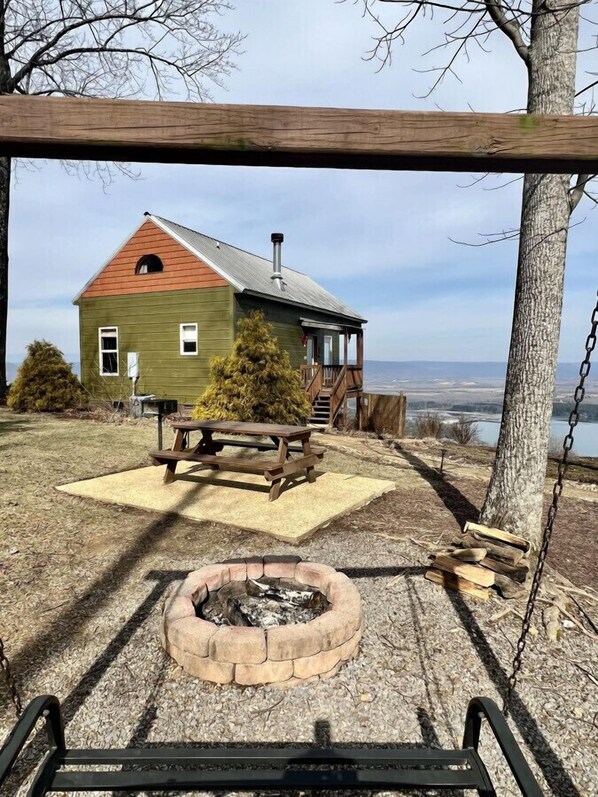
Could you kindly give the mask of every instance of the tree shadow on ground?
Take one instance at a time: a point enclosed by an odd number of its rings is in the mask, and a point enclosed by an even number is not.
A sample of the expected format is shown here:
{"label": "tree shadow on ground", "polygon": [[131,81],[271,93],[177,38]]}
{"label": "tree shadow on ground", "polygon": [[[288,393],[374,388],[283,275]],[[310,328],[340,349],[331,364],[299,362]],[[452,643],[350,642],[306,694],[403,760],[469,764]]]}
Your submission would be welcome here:
{"label": "tree shadow on ground", "polygon": [[[510,710],[512,719],[542,772],[553,793],[559,797],[582,797],[565,769],[562,761],[542,733],[537,722],[519,695],[514,693]],[[447,590],[447,594],[474,646],[483,665],[502,697],[506,695],[508,676],[495,654],[483,631],[462,596],[458,593]],[[434,490],[460,525],[468,520],[477,519],[479,511],[457,488],[445,479],[433,468],[410,452],[400,449],[401,454],[413,465]]]}
{"label": "tree shadow on ground", "polygon": [[10,441],[4,441],[5,437],[10,434],[15,434],[30,431],[31,427],[35,425],[35,421],[25,415],[11,415],[2,413],[0,416],[0,440],[4,440],[0,445],[0,449],[6,449],[18,447],[21,441],[17,439]]}
{"label": "tree shadow on ground", "polygon": [[[60,704],[65,728],[68,725],[110,667],[129,642],[134,634],[148,618],[170,583],[174,580],[184,577],[187,572],[179,571],[169,571],[159,576],[153,588],[105,648],[96,658],[68,695]],[[20,785],[38,765],[47,747],[47,743],[44,731],[40,729],[22,755],[11,777],[7,782],[7,786],[13,789],[11,794],[16,795]],[[152,573],[147,578],[151,580]]]}
{"label": "tree shadow on ground", "polygon": [[73,601],[42,631],[26,644],[12,659],[12,667],[20,683],[25,683],[38,666],[39,661],[55,655],[68,647],[74,635],[99,611],[104,607],[137,563],[148,555],[154,545],[170,531],[174,524],[181,520],[178,512],[194,499],[193,494],[183,498],[172,512],[160,516],[150,523],[122,553],[114,564],[107,567],[77,599]]}
{"label": "tree shadow on ground", "polygon": [[[542,732],[537,722],[519,694],[515,691],[512,697],[510,707],[510,717],[516,726],[544,776],[551,790],[556,797],[582,797],[565,768],[563,763]],[[447,591],[447,595],[470,638],[486,671],[503,699],[507,695],[508,675],[496,656],[483,631],[466,602],[459,593]]]}
{"label": "tree shadow on ground", "polygon": [[[122,552],[115,564],[109,567],[42,632],[37,635],[12,658],[12,669],[19,685],[27,682],[38,666],[38,662],[61,653],[68,647],[73,636],[96,614],[108,603],[112,596],[139,561],[143,559],[157,542],[169,532],[175,523],[181,519],[175,511],[155,520]],[[68,724],[138,628],[146,620],[172,579],[183,577],[186,573],[174,571],[158,581],[148,595],[108,645],[87,670],[62,704],[64,723]],[[14,795],[18,789],[18,784],[32,773],[45,749],[44,734],[40,731],[34,737],[8,782],[8,788],[14,787]],[[190,496],[179,502],[177,510],[183,508],[194,496]]]}
{"label": "tree shadow on ground", "polygon": [[397,450],[409,463],[428,483],[433,489],[461,527],[467,521],[477,520],[479,513],[478,509],[465,495],[434,468],[411,452],[398,446]]}
{"label": "tree shadow on ground", "polygon": [[432,746],[441,747],[436,731],[432,734],[431,722],[441,715],[444,726],[450,735],[451,741],[454,747],[459,746],[462,729],[457,730],[454,726],[449,709],[443,695],[443,689],[433,665],[435,660],[434,651],[429,649],[428,636],[423,626],[421,618],[426,615],[426,607],[417,591],[413,579],[409,578],[406,581],[406,591],[413,623],[419,667],[424,685],[426,697],[431,715],[426,717],[425,710],[420,708],[418,715],[422,732],[427,734]]}
{"label": "tree shadow on ground", "polygon": [[401,575],[405,576],[416,575],[422,575],[428,567],[424,566],[419,566],[398,566],[376,567],[353,567],[337,568],[337,571],[343,573],[352,579],[387,577],[385,578]]}

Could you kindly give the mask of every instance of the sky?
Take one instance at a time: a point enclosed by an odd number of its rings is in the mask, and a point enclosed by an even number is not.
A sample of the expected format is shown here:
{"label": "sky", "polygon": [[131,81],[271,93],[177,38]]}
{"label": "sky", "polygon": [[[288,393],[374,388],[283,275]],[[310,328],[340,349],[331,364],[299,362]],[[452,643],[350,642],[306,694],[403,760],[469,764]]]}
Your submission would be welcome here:
{"label": "sky", "polygon": [[[509,176],[492,176],[478,184],[475,175],[211,166],[141,165],[139,179],[118,178],[106,191],[98,180],[69,175],[58,162],[37,162],[34,167],[20,167],[11,200],[8,361],[19,362],[29,341],[41,337],[56,343],[71,361],[78,360],[78,312],[71,299],[139,225],[145,210],[270,258],[270,232],[284,232],[283,264],[304,271],[367,318],[365,359],[395,360],[505,361],[508,351],[517,252],[514,241],[479,247],[463,245],[483,242],[483,235],[518,227],[521,181]],[[426,69],[441,64],[443,52],[424,53],[442,40],[441,18],[423,19],[395,51],[391,66],[378,71],[378,65],[365,57],[377,29],[362,16],[360,3],[325,0],[237,0],[237,7],[222,18],[221,27],[246,34],[234,73],[226,80],[226,88],[210,87],[216,102],[394,109],[506,112],[525,106],[525,67],[505,37],[496,32],[484,52],[476,48],[429,98],[424,97],[434,77]],[[560,361],[580,361],[596,290],[596,235],[598,211],[587,201],[578,207],[570,234],[560,354]],[[581,86],[588,82],[583,60],[579,68]],[[388,18],[396,12],[388,5],[384,10]]]}

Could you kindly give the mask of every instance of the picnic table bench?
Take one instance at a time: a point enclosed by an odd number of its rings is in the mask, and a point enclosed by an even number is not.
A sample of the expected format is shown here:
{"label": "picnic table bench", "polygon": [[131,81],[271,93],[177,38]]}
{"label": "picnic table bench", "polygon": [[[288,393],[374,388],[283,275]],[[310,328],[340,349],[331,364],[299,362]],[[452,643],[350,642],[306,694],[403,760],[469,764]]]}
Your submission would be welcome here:
{"label": "picnic table bench", "polygon": [[[314,467],[323,456],[324,450],[310,445],[311,429],[307,427],[275,424],[225,421],[179,421],[172,424],[175,434],[172,449],[149,452],[154,465],[167,465],[163,483],[172,483],[178,462],[195,462],[206,465],[215,470],[224,470],[263,474],[266,480],[271,483],[269,500],[274,501],[279,497],[282,480],[303,470],[309,482],[315,482]],[[221,456],[220,452],[225,447],[256,450],[260,452],[275,451],[278,455],[271,459],[228,456]],[[215,433],[256,438],[251,440],[213,438]],[[201,438],[196,445],[190,445],[190,432],[201,431]],[[264,437],[269,438],[271,442],[263,442]]]}

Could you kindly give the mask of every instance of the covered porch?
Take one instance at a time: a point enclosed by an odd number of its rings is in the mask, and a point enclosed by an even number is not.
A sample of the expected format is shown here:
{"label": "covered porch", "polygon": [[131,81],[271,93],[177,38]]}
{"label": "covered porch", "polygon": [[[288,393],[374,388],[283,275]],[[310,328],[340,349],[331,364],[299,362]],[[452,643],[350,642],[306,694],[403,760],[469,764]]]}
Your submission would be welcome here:
{"label": "covered porch", "polygon": [[[357,421],[361,429],[362,417],[363,374],[363,328],[356,324],[336,324],[320,322],[302,318],[301,323],[305,336],[306,363],[301,366],[301,382],[313,409],[311,421],[319,424],[333,425],[342,409],[344,417],[347,418],[347,404],[350,399],[356,399]],[[349,352],[354,338],[354,352]]]}

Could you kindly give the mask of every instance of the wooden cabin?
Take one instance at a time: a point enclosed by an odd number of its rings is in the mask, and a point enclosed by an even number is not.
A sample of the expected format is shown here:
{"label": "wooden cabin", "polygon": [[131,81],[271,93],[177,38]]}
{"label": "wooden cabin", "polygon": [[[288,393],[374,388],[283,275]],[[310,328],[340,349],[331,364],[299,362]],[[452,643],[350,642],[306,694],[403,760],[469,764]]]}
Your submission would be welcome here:
{"label": "wooden cabin", "polygon": [[273,233],[273,260],[269,260],[147,212],[140,226],[88,282],[73,302],[79,306],[81,370],[83,384],[96,399],[122,399],[134,393],[176,400],[181,410],[190,407],[208,384],[211,358],[231,352],[238,319],[256,309],[262,310],[294,366],[301,371],[302,384],[312,403],[314,423],[333,423],[348,401],[354,399],[360,416],[363,381],[363,327],[365,319],[302,272],[281,265],[282,234]]}

